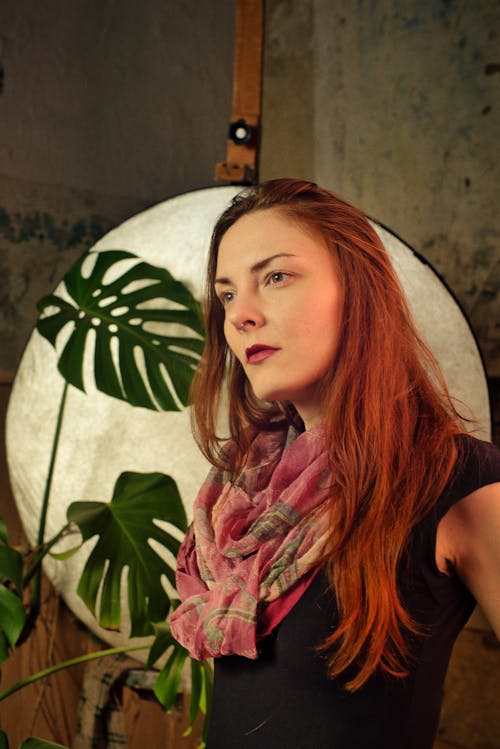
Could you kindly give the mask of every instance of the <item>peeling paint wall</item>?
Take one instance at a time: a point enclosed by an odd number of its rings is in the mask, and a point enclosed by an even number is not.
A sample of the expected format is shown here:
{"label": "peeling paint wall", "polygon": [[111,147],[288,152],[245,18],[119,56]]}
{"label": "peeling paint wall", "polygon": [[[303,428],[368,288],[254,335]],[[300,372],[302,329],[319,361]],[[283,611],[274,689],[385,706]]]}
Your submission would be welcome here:
{"label": "peeling paint wall", "polygon": [[356,0],[267,0],[262,177],[301,176],[312,178],[350,200],[393,230],[428,259],[458,297],[476,333],[490,377],[500,377],[500,255],[498,247],[500,231],[498,149],[500,140],[499,99],[500,75],[498,36],[500,29],[500,2],[496,0]]}
{"label": "peeling paint wall", "polygon": [[236,0],[212,3],[193,0],[150,0],[145,5],[135,0],[73,0],[69,2],[21,0],[0,4],[0,376],[10,379],[36,318],[35,301],[50,291],[76,259],[106,231],[142,209],[172,195],[212,185],[215,162],[224,160],[227,125],[231,106],[232,72]]}
{"label": "peeling paint wall", "polygon": [[144,207],[144,202],[136,198],[122,198],[65,187],[34,183],[0,176],[0,374],[9,379],[19,360],[26,342],[33,328],[37,314],[36,303],[43,296],[52,291],[66,271],[73,265],[77,258],[111,228]]}

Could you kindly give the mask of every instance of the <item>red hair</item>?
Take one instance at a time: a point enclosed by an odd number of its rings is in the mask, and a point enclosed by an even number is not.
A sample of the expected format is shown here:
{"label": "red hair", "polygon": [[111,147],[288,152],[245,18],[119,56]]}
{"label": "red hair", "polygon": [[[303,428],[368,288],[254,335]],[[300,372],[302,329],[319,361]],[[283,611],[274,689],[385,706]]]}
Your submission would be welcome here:
{"label": "red hair", "polygon": [[[460,430],[458,418],[437,363],[415,329],[399,281],[379,237],[363,213],[335,195],[309,182],[281,178],[241,192],[218,220],[213,233],[208,264],[205,310],[207,333],[206,344],[192,391],[193,432],[203,453],[214,464],[238,473],[255,430],[271,430],[298,417],[291,404],[263,402],[256,398],[240,364],[228,348],[223,333],[224,312],[213,290],[219,244],[224,234],[244,213],[274,209],[323,239],[333,256],[344,295],[343,320],[337,352],[322,386],[322,406],[325,417],[330,464],[332,468],[331,531],[325,555],[329,577],[337,599],[340,620],[334,632],[320,647],[330,650],[329,674],[336,677],[354,664],[358,674],[345,685],[348,690],[359,689],[378,668],[395,676],[405,676],[408,647],[405,631],[416,633],[420,630],[402,605],[396,575],[403,562],[411,531],[436,502],[446,484],[457,457],[454,437]],[[228,466],[222,440],[217,434],[217,418],[225,372],[229,399],[229,431],[237,446],[236,464]]]}

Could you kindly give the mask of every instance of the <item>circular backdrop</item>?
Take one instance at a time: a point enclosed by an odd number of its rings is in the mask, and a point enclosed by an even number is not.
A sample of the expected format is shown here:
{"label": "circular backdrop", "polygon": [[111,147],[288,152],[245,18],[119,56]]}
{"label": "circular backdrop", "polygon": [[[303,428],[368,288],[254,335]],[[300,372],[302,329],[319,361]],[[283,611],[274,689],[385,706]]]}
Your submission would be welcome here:
{"label": "circular backdrop", "polygon": [[[199,454],[190,433],[188,412],[158,412],[136,407],[103,394],[90,385],[86,394],[73,387],[69,388],[49,507],[46,537],[54,535],[65,523],[67,505],[76,500],[110,501],[117,476],[124,471],[161,472],[171,475],[177,483],[189,515],[196,492],[208,469],[207,461]],[[35,329],[29,341],[17,373],[7,414],[7,446],[9,470],[15,499],[29,540],[35,542],[58,410],[64,382],[57,369],[58,352]],[[374,225],[390,255],[408,298],[416,323],[441,365],[452,394],[471,408],[481,428],[480,436],[489,436],[488,394],[482,362],[471,330],[457,303],[432,269],[407,246],[387,229]],[[166,201],[130,219],[103,237],[91,250],[104,253],[112,249],[128,250],[153,265],[167,268],[174,277],[186,284],[196,297],[200,297],[206,255],[213,224],[239,189],[225,186],[191,192]],[[104,640],[113,645],[123,644],[128,639],[125,634],[106,631],[100,627],[76,594],[76,586],[93,541],[63,563],[46,559],[45,571],[76,616]],[[61,283],[54,292],[64,296],[64,289]]]}

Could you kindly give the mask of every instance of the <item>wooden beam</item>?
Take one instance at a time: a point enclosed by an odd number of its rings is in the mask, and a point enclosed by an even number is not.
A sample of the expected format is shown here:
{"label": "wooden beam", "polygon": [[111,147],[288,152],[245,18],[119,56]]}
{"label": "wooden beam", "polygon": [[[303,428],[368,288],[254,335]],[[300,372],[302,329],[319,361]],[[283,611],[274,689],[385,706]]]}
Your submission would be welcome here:
{"label": "wooden beam", "polygon": [[258,179],[258,153],[260,134],[264,9],[264,0],[238,0],[236,14],[236,32],[233,79],[233,95],[225,161],[216,164],[215,176],[217,180],[239,184],[255,184]]}

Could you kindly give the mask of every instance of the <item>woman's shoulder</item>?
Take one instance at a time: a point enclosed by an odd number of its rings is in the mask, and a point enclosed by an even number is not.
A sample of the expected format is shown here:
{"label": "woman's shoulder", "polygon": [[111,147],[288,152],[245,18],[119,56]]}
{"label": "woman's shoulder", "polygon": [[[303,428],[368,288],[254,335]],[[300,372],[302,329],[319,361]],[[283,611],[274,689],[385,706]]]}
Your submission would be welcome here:
{"label": "woman's shoulder", "polygon": [[463,477],[464,473],[468,475],[470,480],[478,483],[477,487],[500,480],[500,450],[497,446],[490,442],[482,440],[470,434],[458,434],[455,438],[458,450],[458,458],[455,474],[459,477]]}
{"label": "woman's shoulder", "polygon": [[449,508],[439,525],[436,552],[438,567],[443,571],[452,568],[482,608],[495,631],[500,639],[500,599],[498,595],[498,581],[500,574],[500,451],[491,444],[472,438],[465,439],[461,437],[460,442],[461,455],[450,495],[455,501],[449,502]]}
{"label": "woman's shoulder", "polygon": [[500,482],[500,449],[491,443],[477,438],[472,435],[463,433],[455,436],[455,440],[457,448],[457,460],[446,488],[438,504],[439,515],[443,516],[450,508],[460,500],[484,486]]}

